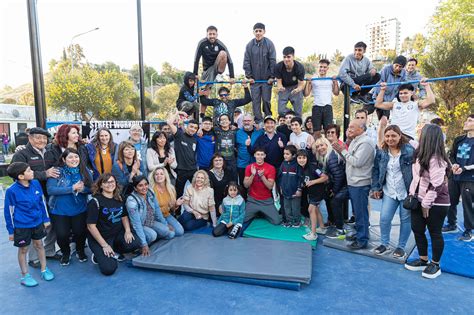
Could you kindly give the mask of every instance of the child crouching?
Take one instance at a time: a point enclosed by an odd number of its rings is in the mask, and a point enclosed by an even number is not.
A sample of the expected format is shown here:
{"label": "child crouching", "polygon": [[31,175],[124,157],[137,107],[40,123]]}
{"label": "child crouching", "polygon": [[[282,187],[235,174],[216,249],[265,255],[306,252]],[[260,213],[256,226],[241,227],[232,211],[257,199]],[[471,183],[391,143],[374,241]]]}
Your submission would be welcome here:
{"label": "child crouching", "polygon": [[47,212],[42,189],[40,183],[34,179],[34,173],[26,162],[14,162],[8,168],[6,173],[16,181],[6,191],[4,207],[4,214],[7,228],[9,235],[9,241],[13,241],[15,247],[18,247],[18,259],[22,275],[21,280],[21,284],[31,288],[39,283],[29,274],[27,262],[26,258],[29,245],[33,240],[33,245],[37,252],[41,267],[41,279],[49,281],[54,279],[54,274],[46,267],[46,258],[42,240],[46,236],[45,227],[50,226],[50,220]]}
{"label": "child crouching", "polygon": [[243,222],[245,217],[245,202],[240,193],[237,183],[232,181],[228,185],[226,189],[226,196],[223,200],[219,210],[222,214],[218,220],[218,225],[214,228],[212,233],[216,237],[221,236],[227,233],[229,238],[233,239],[237,237],[241,231]]}

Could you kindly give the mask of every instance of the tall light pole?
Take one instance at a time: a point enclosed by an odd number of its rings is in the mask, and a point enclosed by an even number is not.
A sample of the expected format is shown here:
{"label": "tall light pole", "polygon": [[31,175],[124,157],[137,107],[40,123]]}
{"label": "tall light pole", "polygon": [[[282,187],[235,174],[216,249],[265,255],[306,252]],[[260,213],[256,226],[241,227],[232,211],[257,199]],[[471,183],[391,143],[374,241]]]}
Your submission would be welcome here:
{"label": "tall light pole", "polygon": [[153,80],[153,76],[158,73],[156,72],[155,72],[150,76],[151,90],[151,100],[153,105],[154,95]]}
{"label": "tall light pole", "polygon": [[96,27],[96,28],[74,35],[71,39],[70,45],[71,49],[71,70],[75,69],[74,68],[74,54],[75,50],[72,45],[74,39],[81,36],[94,31],[99,30],[99,27]]}

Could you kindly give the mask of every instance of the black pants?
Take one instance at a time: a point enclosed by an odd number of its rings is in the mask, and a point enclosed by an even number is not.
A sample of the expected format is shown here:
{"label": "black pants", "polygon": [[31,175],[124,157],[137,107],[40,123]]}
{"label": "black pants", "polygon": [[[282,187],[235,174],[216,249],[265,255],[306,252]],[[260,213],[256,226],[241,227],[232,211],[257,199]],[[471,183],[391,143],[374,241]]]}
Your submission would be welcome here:
{"label": "black pants", "polygon": [[330,223],[335,223],[335,220],[333,210],[332,198],[329,196],[329,192],[325,192],[324,196],[324,200],[326,205],[327,213],[328,214],[327,221]]}
{"label": "black pants", "polygon": [[337,229],[343,229],[344,221],[344,206],[347,200],[348,199],[342,199],[334,197],[330,200],[331,206],[331,210],[333,217],[333,221],[330,222],[336,223],[335,224]]}
{"label": "black pants", "polygon": [[474,192],[474,182],[469,182],[465,181],[460,183],[461,189],[462,203],[463,207],[464,225],[465,229],[471,231],[474,229],[474,214],[473,210]]}
{"label": "black pants", "polygon": [[[234,227],[234,225],[228,228],[225,223],[219,223],[215,228],[214,226],[212,233],[214,237],[217,237],[222,236],[225,234],[229,235],[232,230]],[[240,227],[239,231],[236,236],[237,237],[239,236],[241,228]]]}
{"label": "black pants", "polygon": [[[362,86],[363,85],[373,85],[377,83],[380,79],[380,77],[381,77],[379,73],[377,73],[373,76],[372,77],[370,73],[366,73],[366,74],[356,77],[352,77],[353,81],[354,80],[355,84]],[[368,94],[371,89],[366,88],[368,89],[361,89],[360,91],[356,91],[351,95],[364,95]],[[344,82],[341,86],[341,90],[344,92],[345,91],[344,87],[345,83]]]}
{"label": "black pants", "polygon": [[87,229],[86,226],[86,222],[87,212],[83,212],[75,216],[71,216],[57,215],[52,214],[51,216],[53,227],[56,233],[57,241],[63,255],[70,255],[70,240],[71,230],[74,235],[76,244],[76,252],[83,252],[85,247],[86,233]]}
{"label": "black pants", "polygon": [[457,206],[458,206],[461,194],[461,190],[460,183],[459,181],[454,181],[452,174],[448,179],[448,187],[450,199],[450,206],[447,214],[448,222],[449,225],[456,225],[457,221]]}
{"label": "black pants", "polygon": [[428,218],[423,218],[422,210],[420,209],[412,211],[411,216],[411,225],[415,238],[417,248],[420,256],[428,256],[428,242],[425,233],[427,227],[429,232],[432,244],[432,261],[439,262],[443,253],[444,245],[444,241],[442,233],[442,228],[449,206],[434,206],[429,210],[429,214]]}
{"label": "black pants", "polygon": [[309,218],[309,212],[308,207],[309,209],[308,197],[307,190],[305,189],[302,190],[301,205],[301,215],[305,217],[305,218]]}
{"label": "black pants", "polygon": [[[112,275],[116,271],[118,264],[115,258],[105,256],[103,249],[99,243],[95,239],[92,235],[88,235],[88,242],[89,246],[95,257],[98,264],[100,270],[102,274],[107,275]],[[113,248],[114,252],[121,254],[133,252],[141,247],[139,239],[135,233],[133,233],[134,239],[130,244],[126,243],[124,235],[126,231],[123,230],[114,237],[108,238],[104,240]]]}
{"label": "black pants", "polygon": [[185,185],[188,180],[191,182],[194,174],[197,170],[176,170],[177,175],[176,184],[176,188],[177,198],[181,197],[183,194]]}

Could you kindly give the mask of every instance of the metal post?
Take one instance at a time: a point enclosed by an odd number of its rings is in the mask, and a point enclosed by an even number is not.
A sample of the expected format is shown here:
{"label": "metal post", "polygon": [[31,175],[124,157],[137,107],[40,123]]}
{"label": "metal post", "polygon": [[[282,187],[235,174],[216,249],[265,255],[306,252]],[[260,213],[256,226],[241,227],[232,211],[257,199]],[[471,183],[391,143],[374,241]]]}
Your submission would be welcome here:
{"label": "metal post", "polygon": [[45,93],[43,77],[39,33],[36,0],[27,0],[28,17],[30,48],[32,68],[33,84],[33,88],[35,103],[35,117],[37,126],[44,128],[46,127],[46,110]]}
{"label": "metal post", "polygon": [[141,0],[137,0],[137,15],[138,45],[139,63],[140,97],[141,119],[143,122],[146,118],[145,107],[145,93],[144,74],[143,51],[142,27],[141,8]]}
{"label": "metal post", "polygon": [[344,84],[344,108],[343,127],[343,132],[344,130],[343,137],[344,141],[348,140],[347,139],[346,132],[348,128],[350,121],[350,86],[346,84]]}

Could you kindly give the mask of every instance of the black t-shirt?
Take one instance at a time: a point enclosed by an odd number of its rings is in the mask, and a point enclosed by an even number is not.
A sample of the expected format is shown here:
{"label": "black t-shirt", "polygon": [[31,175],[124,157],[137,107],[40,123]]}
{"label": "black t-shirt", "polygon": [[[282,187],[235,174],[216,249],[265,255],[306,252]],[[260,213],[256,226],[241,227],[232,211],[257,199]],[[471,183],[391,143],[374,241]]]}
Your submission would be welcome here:
{"label": "black t-shirt", "polygon": [[174,136],[174,148],[176,157],[177,165],[177,170],[196,170],[196,166],[197,164],[195,156],[196,151],[197,143],[196,139],[192,136],[190,136],[186,133],[179,129]]}
{"label": "black t-shirt", "polygon": [[276,128],[277,132],[283,133],[287,138],[288,139],[290,139],[290,134],[291,136],[292,130],[287,126],[289,125],[283,124],[285,125],[281,125]]}
{"label": "black t-shirt", "polygon": [[123,229],[121,218],[128,215],[123,206],[122,202],[114,199],[110,199],[100,194],[93,197],[98,201],[99,207],[94,199],[90,200],[87,207],[87,224],[96,224],[97,228],[104,239],[112,238],[118,235]]}
{"label": "black t-shirt", "polygon": [[288,72],[282,60],[281,62],[277,63],[275,67],[275,77],[278,79],[282,79],[282,83],[284,87],[289,87],[297,85],[299,81],[304,81],[305,71],[304,66],[300,63],[294,60],[294,65],[292,71]]}

